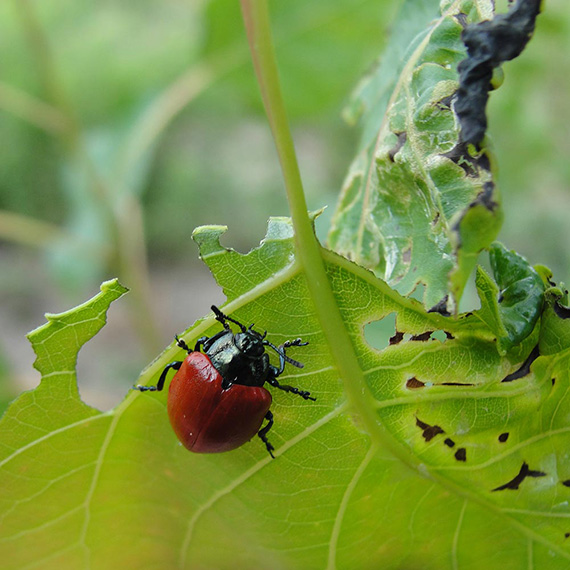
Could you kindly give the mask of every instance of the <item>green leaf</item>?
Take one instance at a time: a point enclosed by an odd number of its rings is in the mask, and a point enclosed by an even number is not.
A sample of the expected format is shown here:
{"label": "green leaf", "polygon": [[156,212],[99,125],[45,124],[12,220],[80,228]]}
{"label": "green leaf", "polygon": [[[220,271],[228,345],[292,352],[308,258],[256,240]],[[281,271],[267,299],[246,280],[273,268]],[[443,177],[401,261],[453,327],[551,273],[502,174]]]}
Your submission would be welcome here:
{"label": "green leaf", "polygon": [[481,305],[481,309],[475,313],[496,336],[498,350],[503,354],[523,341],[533,331],[542,311],[544,295],[544,282],[540,275],[524,258],[513,251],[509,251],[499,243],[494,243],[489,250],[490,261],[496,283],[491,278],[481,267],[478,268],[476,282]]}
{"label": "green leaf", "polygon": [[542,317],[542,324],[539,345],[540,353],[546,355],[552,355],[560,353],[564,348],[570,344],[570,310],[568,307],[568,292],[563,285],[560,288],[555,286],[549,287],[545,292],[545,307]]}
{"label": "green leaf", "polygon": [[[489,245],[497,235],[502,219],[492,172],[492,161],[488,149],[477,150],[459,142],[459,126],[451,105],[458,86],[457,64],[466,56],[461,37],[463,23],[473,23],[492,16],[492,2],[486,0],[441,2],[423,2],[407,0],[387,51],[387,58],[360,91],[357,101],[365,110],[363,142],[346,178],[328,240],[335,250],[371,270],[403,294],[408,295],[421,283],[424,287],[424,305],[429,308],[446,302],[451,292],[450,308],[454,310],[480,251]],[[413,36],[426,20],[429,13],[431,22],[425,31]],[[404,41],[408,41],[408,49],[403,56]]]}
{"label": "green leaf", "polygon": [[[101,323],[102,302],[123,292],[115,287],[76,310],[55,318],[33,337],[44,379],[38,389],[22,396],[8,411],[0,425],[3,454],[0,473],[3,521],[0,532],[0,556],[6,569],[27,567],[62,568],[162,567],[167,568],[429,568],[441,570],[464,568],[568,568],[570,550],[566,539],[570,472],[567,387],[569,379],[570,335],[564,335],[552,352],[534,358],[526,373],[507,383],[501,380],[521,368],[528,354],[502,356],[487,326],[473,314],[456,319],[425,311],[420,303],[400,296],[368,271],[329,251],[321,250],[328,277],[365,381],[340,377],[316,315],[303,270],[295,258],[291,221],[276,217],[260,247],[243,256],[220,245],[221,227],[198,228],[194,234],[202,255],[229,298],[224,310],[242,322],[255,323],[275,343],[300,336],[311,344],[291,350],[291,355],[305,364],[304,369],[286,368],[287,383],[312,391],[318,401],[309,403],[291,394],[274,393],[275,427],[269,432],[278,457],[273,461],[257,439],[226,454],[198,455],[186,451],[175,438],[166,415],[166,393],[131,393],[113,412],[99,414],[79,402],[72,368],[77,350]],[[392,323],[393,343],[373,348],[363,334],[371,320]],[[141,374],[140,383],[154,383],[165,364],[183,358],[182,350],[172,345]],[[219,325],[210,314],[182,335],[187,343],[219,331]],[[348,406],[345,390],[361,394],[353,408]],[[375,427],[365,432],[361,419],[372,413]]]}
{"label": "green leaf", "polygon": [[66,568],[83,567],[82,547],[77,544],[84,520],[80,502],[88,502],[89,486],[99,467],[98,463],[113,417],[109,414],[103,414],[83,403],[79,398],[75,369],[78,350],[103,327],[110,303],[123,295],[128,290],[113,279],[102,284],[100,293],[83,305],[61,314],[47,314],[48,323],[28,334],[37,357],[34,365],[42,374],[42,382],[36,389],[24,393],[8,408],[0,423],[0,464],[2,483],[0,499],[2,518],[0,548],[5,568],[22,568],[32,562],[41,561],[44,568],[57,567],[58,556],[51,558],[52,553],[65,553]]}

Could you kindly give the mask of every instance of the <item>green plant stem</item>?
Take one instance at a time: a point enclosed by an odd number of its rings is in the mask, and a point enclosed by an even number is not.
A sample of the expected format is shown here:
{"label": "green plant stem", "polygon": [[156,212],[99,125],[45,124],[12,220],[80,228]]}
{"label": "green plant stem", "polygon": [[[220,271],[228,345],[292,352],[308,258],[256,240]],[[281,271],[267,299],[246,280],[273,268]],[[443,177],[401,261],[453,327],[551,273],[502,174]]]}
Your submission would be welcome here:
{"label": "green plant stem", "polygon": [[4,109],[25,120],[31,124],[50,133],[58,135],[66,129],[66,119],[59,111],[52,106],[35,98],[19,89],[2,82],[0,82],[0,108]]}
{"label": "green plant stem", "polygon": [[321,247],[316,238],[311,220],[309,216],[293,142],[281,92],[275,55],[271,37],[269,15],[266,0],[240,0],[254,65],[265,108],[277,149],[283,174],[295,232],[296,258],[303,268],[316,313],[330,348],[333,360],[342,379],[349,404],[357,411],[371,438],[392,451],[396,456],[409,465],[417,467],[418,461],[411,453],[393,439],[382,426],[374,409],[370,404],[372,398],[333,293],[326,271]]}
{"label": "green plant stem", "polygon": [[34,219],[30,217],[2,210],[0,210],[0,238],[20,244],[41,248],[50,245],[54,242],[67,239],[72,239],[71,235],[62,230],[57,226],[43,221]]}

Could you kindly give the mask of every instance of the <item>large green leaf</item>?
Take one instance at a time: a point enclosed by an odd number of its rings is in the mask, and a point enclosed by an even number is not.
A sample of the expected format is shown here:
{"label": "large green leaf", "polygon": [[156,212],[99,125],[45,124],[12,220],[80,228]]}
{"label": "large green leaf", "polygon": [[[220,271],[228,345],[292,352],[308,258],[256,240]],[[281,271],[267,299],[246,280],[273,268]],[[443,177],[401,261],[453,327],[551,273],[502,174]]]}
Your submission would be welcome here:
{"label": "large green leaf", "polygon": [[370,269],[406,296],[420,284],[425,285],[424,306],[454,309],[481,250],[489,245],[497,235],[502,219],[492,172],[492,162],[487,149],[478,150],[459,142],[459,127],[452,104],[458,85],[457,64],[467,56],[461,38],[463,26],[491,17],[493,3],[488,0],[459,0],[439,2],[417,2],[409,0],[404,5],[387,51],[390,55],[359,90],[353,107],[364,111],[364,135],[360,151],[350,167],[328,239],[334,250]]}
{"label": "large green leaf", "polygon": [[67,568],[84,567],[85,546],[80,544],[85,522],[85,514],[89,503],[90,485],[96,479],[106,438],[113,423],[113,415],[101,413],[83,403],[79,398],[75,368],[79,349],[103,327],[110,303],[128,291],[115,280],[104,283],[99,294],[86,303],[65,313],[46,315],[48,323],[29,334],[37,357],[35,366],[42,374],[41,384],[34,390],[23,393],[8,409],[1,420],[0,439],[0,467],[2,474],[2,489],[0,496],[2,564],[7,568],[22,568],[33,562],[44,568],[58,567],[59,561]]}
{"label": "large green leaf", "polygon": [[[270,433],[277,457],[273,461],[257,438],[238,450],[220,455],[195,455],[182,448],[169,427],[164,393],[130,393],[114,411],[100,414],[82,404],[75,392],[73,370],[76,352],[101,322],[100,296],[79,311],[58,317],[32,338],[36,352],[41,353],[42,385],[15,402],[0,423],[2,511],[0,554],[4,568],[149,568],[417,568],[428,569],[487,568],[508,569],[533,568],[566,569],[570,561],[567,539],[570,466],[566,450],[570,443],[568,385],[570,334],[557,335],[556,345],[541,331],[541,351],[533,355],[534,331],[518,348],[500,356],[493,332],[475,312],[456,319],[425,311],[419,302],[402,297],[366,270],[326,250],[320,250],[335,297],[365,380],[339,376],[308,290],[304,272],[294,256],[293,232],[289,219],[273,219],[262,245],[244,256],[219,244],[224,227],[201,227],[194,233],[202,255],[229,298],[224,310],[239,320],[269,331],[268,338],[275,343],[300,336],[311,343],[290,353],[305,364],[304,370],[286,369],[287,382],[311,390],[318,400],[310,403],[290,394],[274,393],[275,426]],[[392,324],[392,342],[381,350],[371,347],[363,336],[367,323],[383,319]],[[172,345],[141,375],[140,383],[154,383],[164,365],[183,356],[183,351]],[[183,335],[188,344],[220,329],[210,314]],[[554,329],[567,323],[560,293],[547,317]],[[364,430],[363,417],[375,417],[373,428]],[[103,292],[106,304],[121,290]],[[515,380],[504,380],[525,366]]]}

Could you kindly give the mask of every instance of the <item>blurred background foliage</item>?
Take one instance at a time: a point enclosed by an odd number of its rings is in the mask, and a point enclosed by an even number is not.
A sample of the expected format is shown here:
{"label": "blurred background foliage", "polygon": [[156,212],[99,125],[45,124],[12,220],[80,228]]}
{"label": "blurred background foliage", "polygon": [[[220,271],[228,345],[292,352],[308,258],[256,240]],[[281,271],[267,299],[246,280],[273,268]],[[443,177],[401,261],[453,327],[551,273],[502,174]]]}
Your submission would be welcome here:
{"label": "blurred background foliage", "polygon": [[[111,309],[109,326],[80,353],[80,386],[84,400],[103,409],[117,404],[143,367],[179,332],[223,298],[199,258],[190,236],[194,227],[205,224],[228,224],[225,244],[244,252],[263,238],[268,216],[288,214],[277,160],[255,82],[237,0],[98,0],[7,0],[0,7],[0,402],[37,383],[25,332],[43,323],[42,313],[63,311],[95,294],[102,280],[116,276],[132,290],[128,300]],[[547,0],[533,40],[519,59],[505,66],[505,83],[489,102],[490,133],[494,141],[506,215],[501,240],[533,262],[550,265],[557,279],[568,280],[570,229],[569,96],[570,13],[564,0]],[[310,209],[329,207],[318,223],[323,239],[344,176],[357,145],[358,129],[345,124],[340,116],[354,86],[381,53],[400,0],[272,0],[270,4],[284,95],[289,111]]]}

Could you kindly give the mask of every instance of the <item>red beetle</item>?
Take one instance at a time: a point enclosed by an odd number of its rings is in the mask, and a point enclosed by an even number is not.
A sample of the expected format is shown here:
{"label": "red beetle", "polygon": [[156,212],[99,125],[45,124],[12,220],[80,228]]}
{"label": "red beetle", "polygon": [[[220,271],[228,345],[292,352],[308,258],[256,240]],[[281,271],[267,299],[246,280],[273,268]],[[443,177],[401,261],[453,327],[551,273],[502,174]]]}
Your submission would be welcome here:
{"label": "red beetle", "polygon": [[[163,389],[167,374],[170,369],[178,370],[170,384],[167,407],[172,426],[177,436],[188,450],[199,453],[215,453],[233,450],[247,442],[257,433],[272,457],[274,448],[266,437],[273,424],[273,415],[269,410],[272,400],[270,392],[263,386],[265,382],[276,388],[299,395],[306,400],[315,400],[309,393],[288,385],[281,384],[276,380],[283,372],[286,362],[302,369],[302,364],[288,357],[285,352],[287,347],[308,345],[300,339],[289,341],[277,347],[265,339],[266,333],[261,334],[224,314],[217,307],[211,306],[217,318],[225,329],[212,337],[201,337],[192,351],[183,340],[177,338],[178,345],[189,353],[184,361],[175,361],[165,367],[156,386],[134,386],[141,391],[159,391]],[[264,347],[271,347],[279,356],[279,367],[271,365]],[[230,327],[229,322],[239,325],[241,332],[234,333]],[[261,429],[264,418],[268,423]],[[199,351],[202,346],[205,353]]]}

